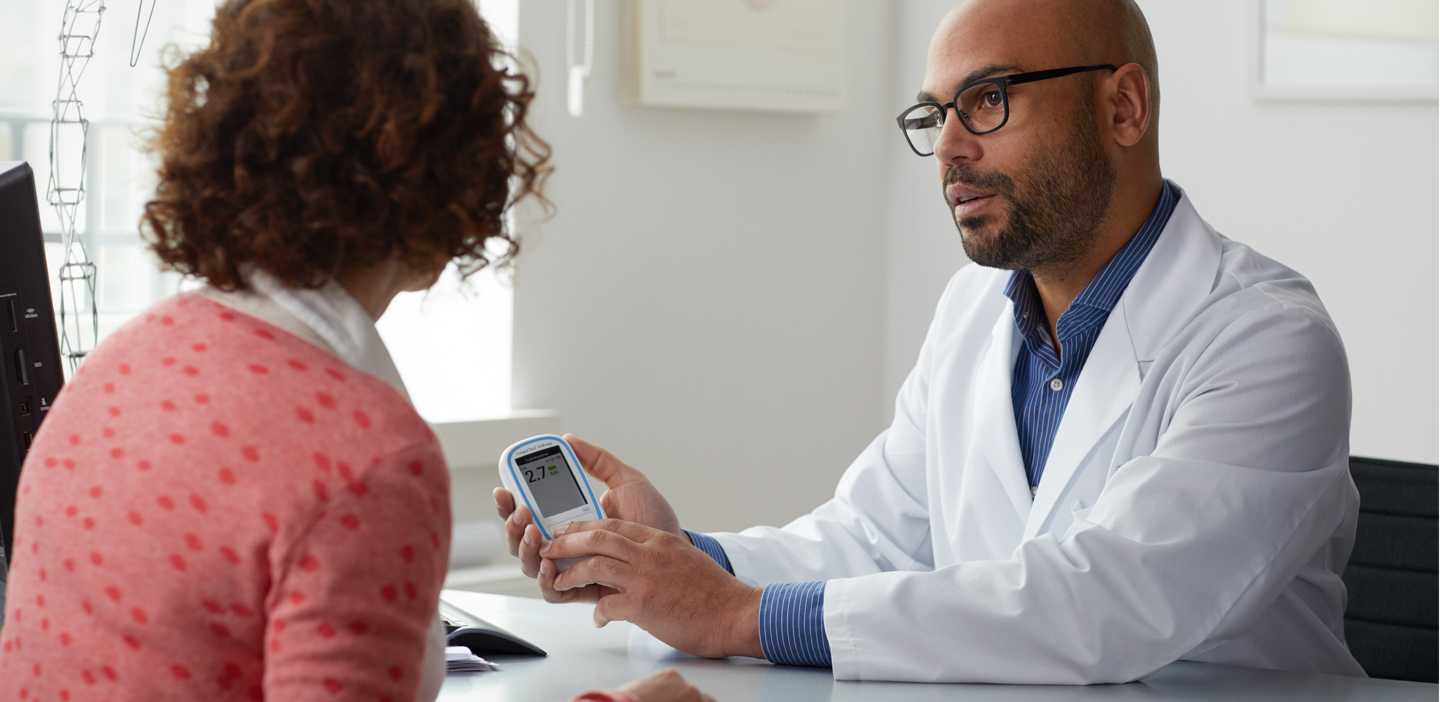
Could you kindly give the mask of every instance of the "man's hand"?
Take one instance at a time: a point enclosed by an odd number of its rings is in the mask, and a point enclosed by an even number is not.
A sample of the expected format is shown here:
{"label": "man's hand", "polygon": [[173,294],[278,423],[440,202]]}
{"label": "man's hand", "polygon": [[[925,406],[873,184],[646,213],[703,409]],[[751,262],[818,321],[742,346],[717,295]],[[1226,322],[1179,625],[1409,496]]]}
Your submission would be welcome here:
{"label": "man's hand", "polygon": [[[541,549],[544,556],[539,579],[542,590],[552,589],[563,596],[582,592],[577,598],[597,602],[593,617],[598,627],[615,620],[630,621],[671,646],[694,655],[713,658],[740,655],[763,658],[758,635],[758,616],[762,591],[736,579],[704,553],[689,543],[687,538],[626,521],[611,519],[558,526],[556,537]],[[554,558],[587,558],[558,576],[554,575]]]}
{"label": "man's hand", "polygon": [[[609,490],[600,498],[601,507],[608,517],[634,522],[686,538],[670,505],[641,472],[621,462],[607,451],[591,445],[571,434],[562,437],[569,443],[587,473],[605,484]],[[543,539],[538,527],[534,526],[530,510],[524,505],[517,507],[515,497],[507,490],[498,487],[493,494],[500,517],[506,521],[506,534],[510,555],[520,557],[523,574],[537,579],[541,563],[539,552]],[[567,598],[553,592],[543,592],[546,599],[553,602],[575,601],[573,597]]]}

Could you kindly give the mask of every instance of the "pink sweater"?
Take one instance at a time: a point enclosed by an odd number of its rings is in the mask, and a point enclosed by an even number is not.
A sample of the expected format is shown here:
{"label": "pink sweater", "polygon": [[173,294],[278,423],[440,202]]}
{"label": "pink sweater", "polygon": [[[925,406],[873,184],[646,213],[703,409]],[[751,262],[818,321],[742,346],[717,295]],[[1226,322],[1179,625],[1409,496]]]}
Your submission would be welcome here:
{"label": "pink sweater", "polygon": [[36,438],[22,473],[4,628],[0,633],[0,700],[356,700],[408,702],[416,697],[423,646],[447,564],[450,529],[448,473],[437,440],[407,401],[389,386],[287,332],[194,294],[168,298],[114,334],[94,352],[56,401]]}

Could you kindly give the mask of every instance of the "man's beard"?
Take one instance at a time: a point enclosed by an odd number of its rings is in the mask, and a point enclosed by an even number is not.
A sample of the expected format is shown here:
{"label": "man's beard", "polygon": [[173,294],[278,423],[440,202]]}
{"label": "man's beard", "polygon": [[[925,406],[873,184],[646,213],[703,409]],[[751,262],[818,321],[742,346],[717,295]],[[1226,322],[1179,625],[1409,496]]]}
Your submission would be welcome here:
{"label": "man's beard", "polygon": [[1116,178],[1114,166],[1104,152],[1092,110],[1077,109],[1070,136],[1059,149],[1035,148],[1017,174],[1019,182],[998,170],[982,174],[967,163],[947,168],[942,186],[957,182],[1005,197],[1009,204],[1008,223],[982,242],[979,232],[998,215],[982,214],[956,220],[966,255],[978,265],[1003,269],[1029,269],[1078,260],[1089,247],[1108,208]]}

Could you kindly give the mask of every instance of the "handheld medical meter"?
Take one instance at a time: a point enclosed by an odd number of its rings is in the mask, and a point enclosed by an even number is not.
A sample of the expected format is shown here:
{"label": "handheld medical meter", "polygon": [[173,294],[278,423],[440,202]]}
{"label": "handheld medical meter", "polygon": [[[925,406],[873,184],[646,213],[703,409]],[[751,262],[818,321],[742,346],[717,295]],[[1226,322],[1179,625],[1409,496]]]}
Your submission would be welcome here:
{"label": "handheld medical meter", "polygon": [[[605,515],[573,450],[560,436],[541,435],[517,442],[503,452],[499,461],[499,471],[503,485],[515,498],[517,503],[528,507],[537,526],[546,540],[553,538],[553,528],[563,524],[587,520],[604,519]],[[557,571],[562,571],[584,559],[557,559]]]}

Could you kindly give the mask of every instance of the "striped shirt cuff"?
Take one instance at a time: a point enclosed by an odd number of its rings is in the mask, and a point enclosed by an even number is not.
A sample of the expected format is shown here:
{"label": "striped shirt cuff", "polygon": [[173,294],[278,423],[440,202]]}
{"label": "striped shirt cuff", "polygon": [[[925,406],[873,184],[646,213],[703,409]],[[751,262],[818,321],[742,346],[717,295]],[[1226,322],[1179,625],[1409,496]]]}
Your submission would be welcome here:
{"label": "striped shirt cuff", "polygon": [[823,612],[825,581],[804,583],[781,583],[766,585],[763,590],[758,625],[761,646],[766,659],[776,664],[831,667],[831,653],[825,628]]}
{"label": "striped shirt cuff", "polygon": [[708,555],[734,576],[734,570],[723,548],[717,540],[705,534],[694,532],[687,529],[686,533],[690,538],[692,544]]}

